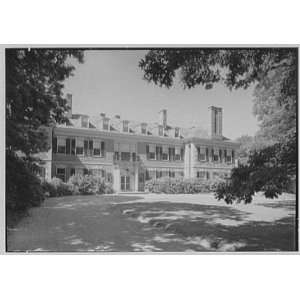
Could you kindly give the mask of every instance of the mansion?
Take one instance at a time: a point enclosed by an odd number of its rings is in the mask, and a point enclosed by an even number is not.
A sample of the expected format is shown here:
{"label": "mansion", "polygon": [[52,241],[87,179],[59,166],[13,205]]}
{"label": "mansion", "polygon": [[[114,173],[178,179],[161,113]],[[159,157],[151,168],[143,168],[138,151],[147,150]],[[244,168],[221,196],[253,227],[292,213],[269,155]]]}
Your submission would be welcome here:
{"label": "mansion", "polygon": [[50,148],[48,152],[39,154],[43,162],[43,176],[48,180],[55,176],[66,182],[73,174],[94,174],[102,177],[112,183],[115,191],[144,191],[145,181],[162,177],[172,177],[199,178],[206,180],[227,176],[235,165],[235,150],[240,146],[222,135],[222,109],[214,106],[209,107],[210,121],[208,132],[199,127],[187,128],[182,128],[170,125],[167,121],[167,110],[160,110],[158,121],[154,123],[137,122],[122,119],[118,114],[111,118],[102,113],[93,117],[80,114],[72,114],[72,95],[68,94],[67,99],[70,109],[67,115],[69,123],[57,125],[52,128],[47,128],[48,134],[48,140]]}

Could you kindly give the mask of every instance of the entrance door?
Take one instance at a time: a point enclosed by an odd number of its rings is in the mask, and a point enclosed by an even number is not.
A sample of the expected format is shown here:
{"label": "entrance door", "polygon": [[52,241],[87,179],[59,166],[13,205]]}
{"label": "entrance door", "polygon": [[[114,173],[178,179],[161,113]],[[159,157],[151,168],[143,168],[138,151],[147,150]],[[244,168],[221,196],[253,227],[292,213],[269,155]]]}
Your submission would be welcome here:
{"label": "entrance door", "polygon": [[144,191],[145,187],[145,177],[144,173],[139,173],[139,180],[138,187],[138,191]]}
{"label": "entrance door", "polygon": [[130,176],[121,176],[121,191],[130,191]]}

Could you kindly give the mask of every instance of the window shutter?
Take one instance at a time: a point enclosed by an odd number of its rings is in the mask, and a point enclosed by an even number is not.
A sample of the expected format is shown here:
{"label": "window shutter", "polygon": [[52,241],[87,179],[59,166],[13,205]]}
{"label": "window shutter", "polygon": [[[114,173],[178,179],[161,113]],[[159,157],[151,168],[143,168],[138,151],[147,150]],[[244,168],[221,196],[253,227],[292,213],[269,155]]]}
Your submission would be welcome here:
{"label": "window shutter", "polygon": [[68,137],[66,140],[66,154],[71,154],[71,141]]}
{"label": "window shutter", "polygon": [[57,137],[53,137],[52,142],[52,149],[53,153],[57,153]]}

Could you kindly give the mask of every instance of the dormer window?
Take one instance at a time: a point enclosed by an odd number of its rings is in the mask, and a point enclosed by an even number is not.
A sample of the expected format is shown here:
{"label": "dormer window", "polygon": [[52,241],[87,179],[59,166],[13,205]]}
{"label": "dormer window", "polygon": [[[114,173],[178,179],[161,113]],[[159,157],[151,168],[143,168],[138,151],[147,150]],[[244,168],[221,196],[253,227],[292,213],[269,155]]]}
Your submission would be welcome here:
{"label": "dormer window", "polygon": [[142,123],[141,126],[141,133],[143,134],[147,134],[147,124],[146,123]]}
{"label": "dormer window", "polygon": [[82,116],[81,118],[81,122],[82,128],[88,128],[89,126],[89,121],[88,116]]}
{"label": "dormer window", "polygon": [[109,128],[109,118],[103,118],[103,130],[108,130]]}
{"label": "dormer window", "polygon": [[163,127],[164,126],[160,125],[158,127],[158,134],[159,136],[163,136]]}
{"label": "dormer window", "polygon": [[126,121],[123,121],[123,132],[128,132],[129,130],[129,124],[128,123],[130,122]]}
{"label": "dormer window", "polygon": [[175,129],[175,138],[178,138],[179,136],[179,129],[177,126]]}

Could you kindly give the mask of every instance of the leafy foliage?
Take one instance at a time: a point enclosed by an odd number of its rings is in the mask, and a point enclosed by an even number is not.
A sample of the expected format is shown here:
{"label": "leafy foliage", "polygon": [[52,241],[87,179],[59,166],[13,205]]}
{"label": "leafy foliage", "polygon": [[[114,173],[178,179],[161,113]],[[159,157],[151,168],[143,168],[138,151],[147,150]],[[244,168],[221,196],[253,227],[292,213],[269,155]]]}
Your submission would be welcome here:
{"label": "leafy foliage", "polygon": [[73,74],[74,67],[67,63],[67,58],[72,56],[83,62],[83,55],[82,51],[74,50],[30,49],[6,49],[6,148],[11,151],[20,151],[27,156],[45,150],[46,147],[44,134],[38,129],[42,126],[48,126],[52,125],[56,122],[61,122],[66,121],[65,114],[67,107],[66,99],[62,96],[63,81]]}
{"label": "leafy foliage", "polygon": [[34,175],[31,168],[31,164],[11,152],[7,152],[6,155],[6,209],[9,211],[14,211],[16,212],[25,210],[30,207],[37,206],[42,202],[44,198],[44,194],[42,189],[40,180]]}
{"label": "leafy foliage", "polygon": [[48,150],[47,148],[45,131],[41,130],[43,126],[50,126],[57,122],[62,122],[66,121],[65,112],[68,109],[66,100],[63,96],[62,92],[64,80],[73,74],[74,67],[68,63],[68,58],[72,57],[81,62],[83,61],[83,52],[76,50],[38,49],[7,49],[6,52],[6,201],[8,209],[26,209],[41,202],[43,198],[43,191],[39,179],[35,176],[36,160],[34,154],[39,152]]}
{"label": "leafy foliage", "polygon": [[[231,178],[227,182],[223,182],[218,185],[215,190],[215,194],[218,199],[223,199],[230,204],[235,201],[248,203],[252,202],[252,198],[256,192],[262,191],[267,198],[277,198],[281,193],[287,189],[290,182],[290,174],[295,174],[294,164],[290,162],[297,159],[297,153],[294,147],[295,143],[289,142],[286,144],[282,144],[278,143],[272,146],[267,147],[250,155],[247,165],[243,165],[233,169],[231,174]],[[289,157],[286,156],[288,152]]]}
{"label": "leafy foliage", "polygon": [[92,194],[109,194],[113,193],[113,189],[111,184],[107,182],[101,177],[90,175],[73,175],[69,180],[69,184],[73,186],[73,193],[77,193],[85,195]]}
{"label": "leafy foliage", "polygon": [[240,201],[250,202],[255,192],[263,190],[266,197],[277,197],[285,188],[288,181],[296,175],[297,159],[297,135],[296,131],[297,97],[298,52],[296,48],[213,49],[209,48],[201,49],[175,49],[153,50],[149,51],[139,65],[144,72],[144,78],[157,84],[169,88],[174,82],[174,78],[178,75],[185,88],[191,88],[197,85],[202,85],[206,88],[212,88],[215,83],[221,82],[230,89],[246,88],[255,83],[254,102],[254,112],[260,123],[260,129],[254,138],[245,136],[240,138],[241,146],[239,155],[249,157],[248,166],[240,166],[232,171],[231,180],[220,184],[216,191],[216,195],[220,199],[224,198],[228,204],[235,200]]}

